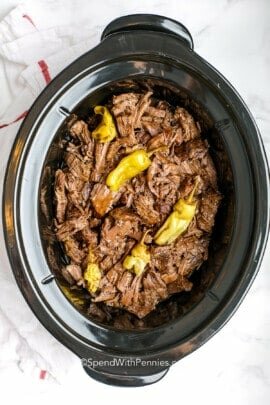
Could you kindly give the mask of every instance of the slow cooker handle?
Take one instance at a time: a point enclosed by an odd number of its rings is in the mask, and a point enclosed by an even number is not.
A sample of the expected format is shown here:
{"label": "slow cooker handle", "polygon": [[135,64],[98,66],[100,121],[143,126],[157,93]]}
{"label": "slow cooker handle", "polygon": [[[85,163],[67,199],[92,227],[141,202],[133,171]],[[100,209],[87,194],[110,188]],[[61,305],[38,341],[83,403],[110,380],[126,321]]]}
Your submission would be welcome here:
{"label": "slow cooker handle", "polygon": [[96,380],[106,384],[111,385],[125,387],[136,387],[148,385],[158,382],[161,379],[167,374],[169,368],[166,368],[158,370],[154,373],[146,375],[144,369],[140,369],[141,374],[134,375],[128,372],[119,374],[112,372],[108,370],[107,371],[103,370],[102,371],[98,370],[92,368],[87,365],[83,365],[84,370],[88,375]]}
{"label": "slow cooker handle", "polygon": [[134,14],[117,18],[107,25],[102,34],[101,39],[102,40],[107,37],[118,32],[130,31],[139,30],[147,30],[161,32],[176,36],[188,47],[193,50],[194,46],[193,39],[190,33],[186,27],[179,22],[174,20],[167,17],[157,15],[149,14]]}

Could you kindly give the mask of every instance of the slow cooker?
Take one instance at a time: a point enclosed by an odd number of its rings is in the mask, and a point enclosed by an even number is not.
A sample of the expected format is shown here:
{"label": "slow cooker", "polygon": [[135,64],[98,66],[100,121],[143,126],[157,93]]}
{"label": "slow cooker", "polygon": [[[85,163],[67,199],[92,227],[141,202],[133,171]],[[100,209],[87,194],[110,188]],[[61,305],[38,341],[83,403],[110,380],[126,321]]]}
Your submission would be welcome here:
{"label": "slow cooker", "polygon": [[[259,269],[266,244],[269,227],[269,182],[267,162],[260,134],[247,107],[231,84],[214,68],[193,50],[193,41],[190,33],[182,24],[167,17],[141,14],[125,16],[115,20],[106,27],[102,35],[100,44],[79,58],[56,77],[36,100],[20,128],[12,149],[6,173],[3,200],[3,219],[6,244],[12,269],[19,287],[32,310],[43,325],[61,342],[82,359],[82,366],[91,377],[106,383],[125,386],[139,386],[156,382],[164,376],[172,364],[198,348],[217,332],[228,320],[242,301]],[[151,315],[148,327],[143,329],[120,330],[109,324],[98,323],[76,308],[67,300],[60,287],[61,282],[49,256],[48,251],[58,260],[64,260],[63,253],[57,244],[53,243],[46,230],[48,225],[40,208],[40,192],[45,183],[49,188],[53,185],[54,173],[59,164],[61,153],[59,146],[67,117],[73,112],[83,117],[89,107],[100,103],[113,93],[151,83],[155,91],[173,104],[185,106],[198,120],[210,145],[210,152],[216,165],[223,199],[218,215],[207,261],[194,277],[194,288],[192,292],[175,296],[162,304],[162,309]],[[48,193],[48,211],[51,216],[52,199]],[[169,309],[172,302],[177,310],[171,313]],[[168,315],[159,318],[160,313]]]}

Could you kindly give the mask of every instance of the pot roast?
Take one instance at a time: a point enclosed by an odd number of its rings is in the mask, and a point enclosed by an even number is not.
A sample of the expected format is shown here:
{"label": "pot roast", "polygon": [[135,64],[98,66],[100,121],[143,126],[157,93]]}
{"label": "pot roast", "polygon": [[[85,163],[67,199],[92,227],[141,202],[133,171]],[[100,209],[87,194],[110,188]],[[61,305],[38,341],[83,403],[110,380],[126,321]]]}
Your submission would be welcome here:
{"label": "pot roast", "polygon": [[[183,107],[173,107],[165,101],[156,99],[150,90],[141,93],[131,92],[114,95],[105,106],[113,120],[116,131],[114,138],[106,142],[94,137],[95,130],[100,124],[100,116],[90,112],[87,121],[72,115],[67,125],[69,137],[62,140],[64,155],[63,165],[55,171],[54,194],[54,231],[57,239],[62,245],[68,262],[61,270],[63,276],[70,286],[71,293],[74,288],[81,290],[90,300],[89,313],[101,321],[111,310],[120,309],[135,315],[138,319],[142,319],[155,309],[158,303],[177,293],[190,291],[194,287],[190,277],[208,257],[208,247],[221,197],[218,189],[216,169],[210,155],[208,141],[202,138],[200,126],[189,112]],[[194,214],[179,234],[169,243],[157,243],[156,233],[169,221],[178,201],[188,201],[190,194],[194,199]],[[110,188],[107,180],[110,173],[118,168],[125,157],[130,156],[136,151],[147,152],[151,161],[146,169],[128,179],[115,191]],[[148,259],[139,272],[124,265],[133,254],[135,247],[143,244]],[[89,270],[92,278],[89,283],[87,276]]]}

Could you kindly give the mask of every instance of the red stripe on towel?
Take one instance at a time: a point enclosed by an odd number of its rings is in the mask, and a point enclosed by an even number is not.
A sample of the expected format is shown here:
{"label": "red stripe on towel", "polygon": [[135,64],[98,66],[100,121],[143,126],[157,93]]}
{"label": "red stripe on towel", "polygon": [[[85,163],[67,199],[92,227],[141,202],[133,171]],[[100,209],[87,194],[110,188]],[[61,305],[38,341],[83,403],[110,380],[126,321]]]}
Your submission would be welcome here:
{"label": "red stripe on towel", "polygon": [[33,21],[31,17],[29,15],[25,14],[22,16],[22,17],[26,19],[36,28],[36,26]]}
{"label": "red stripe on towel", "polygon": [[41,60],[37,62],[40,67],[46,83],[47,84],[51,81],[51,77],[50,75],[48,66],[46,62],[44,61],[46,60]]}
{"label": "red stripe on towel", "polygon": [[8,126],[20,120],[21,119],[25,118],[28,113],[28,111],[26,111],[21,114],[14,120],[12,122],[0,125],[0,129]]}
{"label": "red stripe on towel", "polygon": [[39,379],[43,379],[41,380],[45,379],[47,371],[45,370],[40,370],[39,377]]}

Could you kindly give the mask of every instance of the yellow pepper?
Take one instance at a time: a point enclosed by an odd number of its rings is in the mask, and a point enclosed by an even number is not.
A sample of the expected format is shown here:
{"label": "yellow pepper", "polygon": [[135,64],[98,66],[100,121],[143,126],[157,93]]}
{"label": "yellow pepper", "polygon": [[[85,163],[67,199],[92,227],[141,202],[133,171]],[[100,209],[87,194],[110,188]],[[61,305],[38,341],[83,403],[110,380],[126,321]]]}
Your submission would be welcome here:
{"label": "yellow pepper", "polygon": [[180,198],[174,206],[173,211],[166,220],[162,227],[158,231],[154,237],[155,243],[161,246],[169,244],[173,242],[182,234],[186,231],[191,222],[195,215],[196,211],[197,203],[194,198],[194,194],[198,185],[198,178],[196,178],[195,184],[193,189],[191,193],[187,199]]}
{"label": "yellow pepper", "polygon": [[146,266],[150,261],[150,254],[147,247],[144,243],[144,241],[146,234],[150,231],[147,231],[144,235],[141,241],[137,244],[135,246],[131,251],[131,255],[129,255],[124,259],[123,266],[126,270],[130,270],[134,272],[137,276],[140,276],[144,271]]}
{"label": "yellow pepper", "polygon": [[98,266],[95,262],[95,258],[94,254],[90,248],[88,258],[88,264],[86,269],[84,273],[84,278],[86,282],[86,287],[90,293],[94,293],[97,291],[101,278],[101,272]]}
{"label": "yellow pepper", "polygon": [[121,186],[127,181],[139,174],[145,170],[152,164],[150,159],[151,155],[160,150],[168,149],[165,147],[161,147],[147,153],[144,149],[140,149],[136,150],[128,155],[122,159],[115,169],[110,172],[106,180],[106,184],[110,189],[112,191],[118,191]]}
{"label": "yellow pepper", "polygon": [[111,141],[112,140],[117,136],[117,132],[112,115],[110,113],[107,107],[101,106],[96,106],[94,109],[95,114],[98,114],[102,116],[102,119],[100,123],[96,128],[96,129],[92,131],[92,137],[102,143],[106,143]]}
{"label": "yellow pepper", "polygon": [[62,291],[68,300],[72,302],[76,307],[83,307],[85,304],[85,300],[82,296],[82,294],[78,291],[71,290],[70,287],[65,286],[60,284],[60,287]]}

